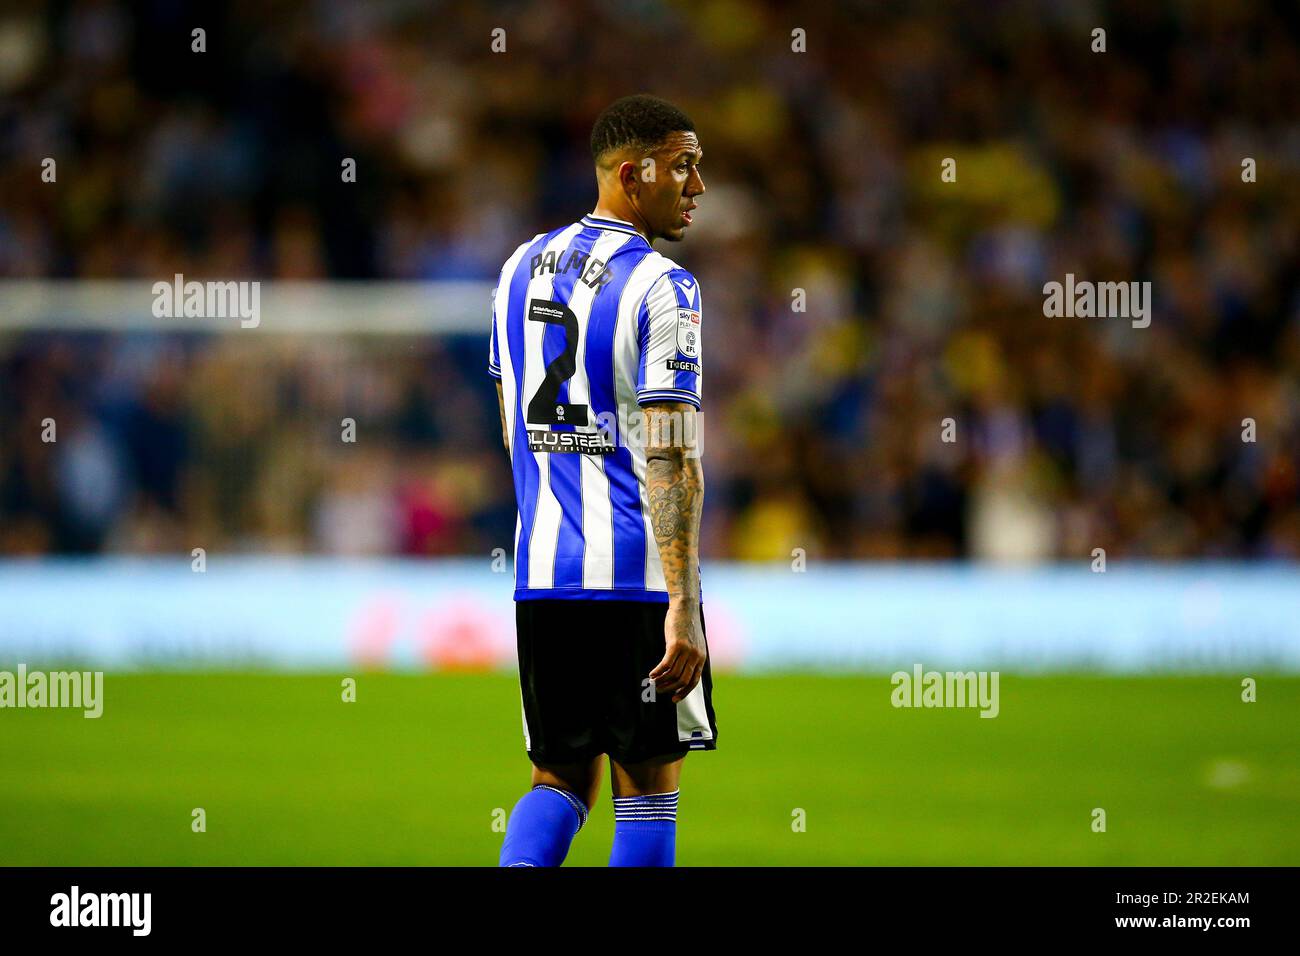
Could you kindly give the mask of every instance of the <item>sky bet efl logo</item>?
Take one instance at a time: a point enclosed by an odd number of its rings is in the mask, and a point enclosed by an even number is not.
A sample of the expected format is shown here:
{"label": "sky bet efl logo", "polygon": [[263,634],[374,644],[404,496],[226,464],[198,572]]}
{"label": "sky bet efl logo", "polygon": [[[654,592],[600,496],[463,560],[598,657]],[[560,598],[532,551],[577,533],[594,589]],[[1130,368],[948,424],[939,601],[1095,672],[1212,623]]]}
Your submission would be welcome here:
{"label": "sky bet efl logo", "polygon": [[699,357],[699,342],[701,319],[700,313],[695,310],[678,308],[677,348],[680,354],[692,359]]}

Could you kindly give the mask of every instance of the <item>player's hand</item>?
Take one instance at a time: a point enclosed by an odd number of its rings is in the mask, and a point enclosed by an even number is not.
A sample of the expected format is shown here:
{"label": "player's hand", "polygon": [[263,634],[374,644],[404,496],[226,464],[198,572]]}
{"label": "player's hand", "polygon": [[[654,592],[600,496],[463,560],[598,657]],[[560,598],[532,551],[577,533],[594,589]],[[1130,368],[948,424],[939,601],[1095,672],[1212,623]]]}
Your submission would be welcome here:
{"label": "player's hand", "polygon": [[676,703],[685,698],[695,687],[702,677],[707,654],[698,604],[689,605],[672,598],[665,620],[665,655],[648,676],[655,681],[656,693],[672,693],[672,701]]}

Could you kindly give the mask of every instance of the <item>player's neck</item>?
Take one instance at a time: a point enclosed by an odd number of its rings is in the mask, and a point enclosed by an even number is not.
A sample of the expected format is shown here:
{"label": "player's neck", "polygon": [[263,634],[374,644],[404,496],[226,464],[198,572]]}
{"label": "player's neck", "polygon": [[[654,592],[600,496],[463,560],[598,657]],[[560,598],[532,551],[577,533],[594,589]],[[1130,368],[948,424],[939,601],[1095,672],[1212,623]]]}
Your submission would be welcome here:
{"label": "player's neck", "polygon": [[603,201],[598,201],[596,208],[589,214],[594,217],[619,220],[628,223],[633,226],[642,237],[649,243],[651,242],[649,232],[646,226],[630,208],[616,208],[608,205]]}

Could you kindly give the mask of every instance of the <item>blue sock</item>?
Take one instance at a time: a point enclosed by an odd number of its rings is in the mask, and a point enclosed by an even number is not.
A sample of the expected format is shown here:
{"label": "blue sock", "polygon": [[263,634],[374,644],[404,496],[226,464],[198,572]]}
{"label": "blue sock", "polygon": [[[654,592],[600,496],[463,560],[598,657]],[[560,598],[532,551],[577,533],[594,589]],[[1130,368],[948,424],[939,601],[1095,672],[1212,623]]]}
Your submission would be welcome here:
{"label": "blue sock", "polygon": [[679,790],[667,793],[615,798],[615,835],[609,863],[610,867],[673,867],[675,859],[676,818]]}
{"label": "blue sock", "polygon": [[500,857],[500,866],[558,866],[563,862],[574,836],[586,820],[587,808],[580,798],[566,790],[539,784],[519,800],[510,815]]}

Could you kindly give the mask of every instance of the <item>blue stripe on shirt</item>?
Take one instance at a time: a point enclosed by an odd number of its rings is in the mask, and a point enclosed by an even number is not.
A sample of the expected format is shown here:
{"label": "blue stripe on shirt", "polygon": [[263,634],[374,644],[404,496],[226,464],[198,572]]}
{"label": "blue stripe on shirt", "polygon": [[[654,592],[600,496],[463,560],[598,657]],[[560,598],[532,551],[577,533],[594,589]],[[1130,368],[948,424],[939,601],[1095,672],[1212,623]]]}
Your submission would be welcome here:
{"label": "blue stripe on shirt", "polygon": [[[588,323],[588,341],[585,359],[594,414],[606,413],[618,419],[614,350],[620,300],[633,271],[652,250],[648,245],[629,243],[612,257],[608,266],[612,270],[613,282],[594,300]],[[620,434],[615,452],[605,456],[605,471],[608,479],[613,530],[613,588],[618,589],[644,589],[646,585],[646,540],[644,520],[641,509],[641,494],[625,436]]]}
{"label": "blue stripe on shirt", "polygon": [[[555,549],[553,569],[553,587],[582,587],[585,546],[584,536],[581,470],[584,456],[571,454],[556,454],[549,457],[550,487],[560,506],[561,513]],[[551,300],[568,306],[580,270],[574,268],[555,275]],[[547,364],[566,349],[566,331],[562,325],[547,324],[543,351]],[[569,260],[569,250],[589,255],[601,232],[597,227],[587,227],[577,234],[561,257],[561,262]],[[566,379],[560,386],[556,404],[568,404],[571,379]],[[552,431],[575,431],[576,427],[570,424],[551,425]],[[589,423],[595,423],[589,408]]]}
{"label": "blue stripe on shirt", "polygon": [[[675,293],[678,307],[698,313],[700,309],[700,295],[698,282],[687,270],[675,269],[669,273],[669,278]],[[698,394],[698,376],[695,372],[680,369],[675,372],[674,389]],[[701,351],[699,344],[700,331],[698,327],[695,331],[697,336],[696,357],[689,356],[679,351],[677,355],[678,360],[699,363]],[[682,282],[689,283],[689,289],[685,290],[678,284]],[[699,408],[698,399],[690,403]]]}
{"label": "blue stripe on shirt", "polygon": [[528,582],[530,540],[536,515],[537,499],[540,488],[540,469],[534,456],[529,449],[523,410],[528,399],[521,394],[524,384],[525,328],[528,286],[530,282],[530,261],[561,229],[539,237],[520,258],[510,279],[506,325],[509,351],[515,388],[515,423],[512,446],[512,464],[520,521],[519,534],[516,544],[516,583],[526,586]]}

